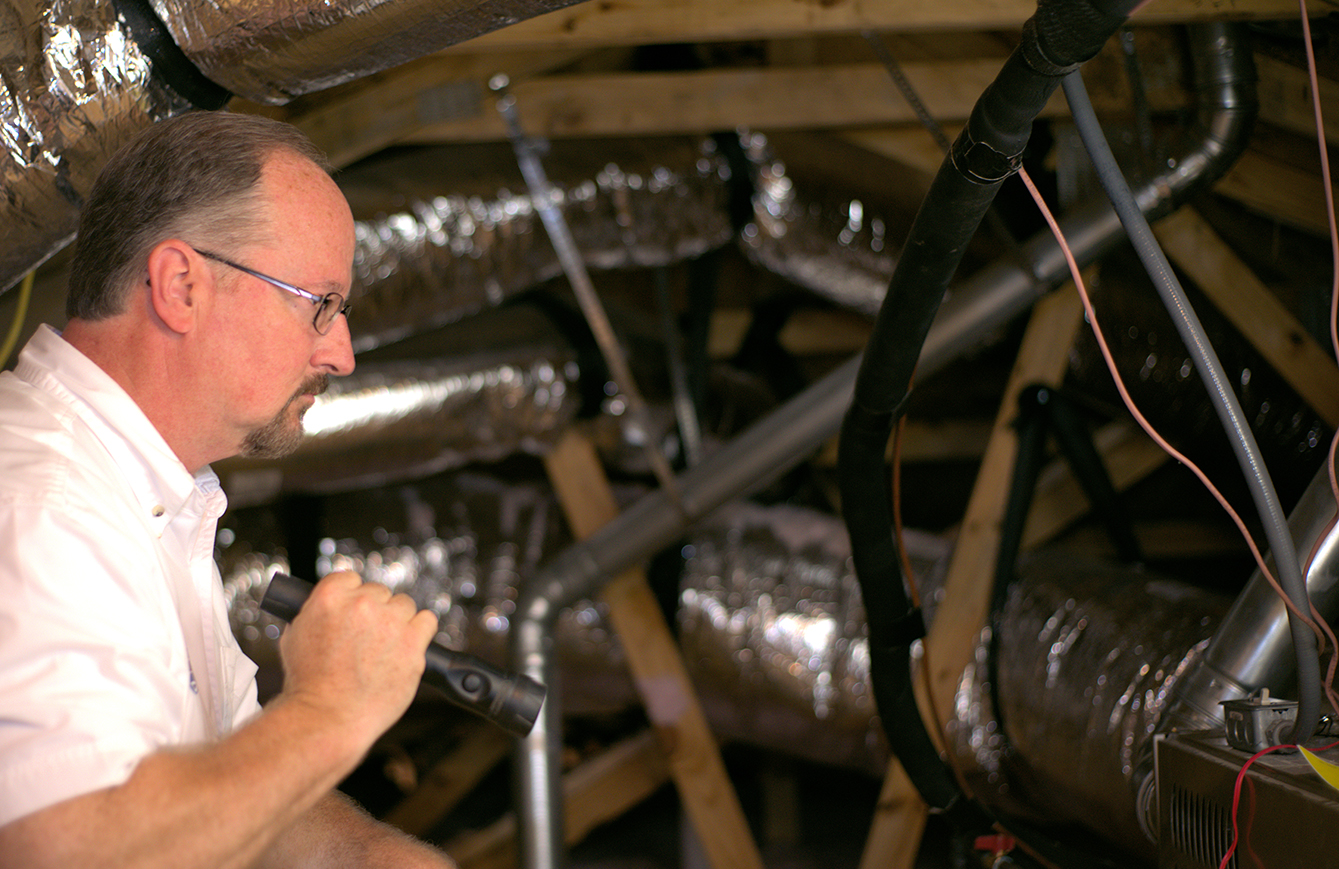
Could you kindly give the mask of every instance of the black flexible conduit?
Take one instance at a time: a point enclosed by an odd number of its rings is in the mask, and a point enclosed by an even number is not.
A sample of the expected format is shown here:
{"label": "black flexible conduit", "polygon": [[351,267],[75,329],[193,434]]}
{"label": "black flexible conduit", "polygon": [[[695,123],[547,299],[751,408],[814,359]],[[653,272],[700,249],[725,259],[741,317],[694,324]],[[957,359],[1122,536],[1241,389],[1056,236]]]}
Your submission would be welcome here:
{"label": "black flexible conduit", "polygon": [[880,310],[855,382],[853,399],[840,431],[838,472],[843,512],[868,621],[871,679],[876,704],[890,747],[929,807],[956,815],[968,810],[950,768],[939,757],[920,717],[911,684],[910,644],[925,632],[921,613],[911,607],[899,566],[886,474],[871,470],[884,467],[886,445],[907,398],[910,382],[927,333],[967,245],[1003,181],[1017,170],[1034,121],[1065,76],[1093,57],[1124,22],[1136,4],[1131,0],[1096,5],[1080,0],[1041,0],[1035,14],[1025,23],[1020,44],[976,104],[965,127],[936,176],[914,222]]}
{"label": "black flexible conduit", "polygon": [[[1299,612],[1310,612],[1309,596],[1284,512],[1254,436],[1213,347],[1124,178],[1104,136],[1079,75],[1071,73],[1062,84],[1081,137],[1109,197],[1192,358],[1212,400],[1247,482],[1278,572],[1278,580]],[[1297,659],[1299,698],[1295,721],[1287,742],[1303,743],[1312,737],[1319,719],[1321,700],[1321,674],[1315,634],[1290,610],[1289,626]]]}

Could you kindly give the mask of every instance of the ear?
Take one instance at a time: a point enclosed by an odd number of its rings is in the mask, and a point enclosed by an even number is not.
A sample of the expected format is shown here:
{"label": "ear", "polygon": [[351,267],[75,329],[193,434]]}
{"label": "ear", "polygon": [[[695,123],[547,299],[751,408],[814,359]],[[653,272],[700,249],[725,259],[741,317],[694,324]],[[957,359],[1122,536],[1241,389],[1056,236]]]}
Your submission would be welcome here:
{"label": "ear", "polygon": [[182,335],[191,330],[199,318],[201,301],[213,288],[213,272],[191,246],[178,239],[168,239],[158,244],[150,251],[147,261],[150,304],[155,314],[168,329]]}

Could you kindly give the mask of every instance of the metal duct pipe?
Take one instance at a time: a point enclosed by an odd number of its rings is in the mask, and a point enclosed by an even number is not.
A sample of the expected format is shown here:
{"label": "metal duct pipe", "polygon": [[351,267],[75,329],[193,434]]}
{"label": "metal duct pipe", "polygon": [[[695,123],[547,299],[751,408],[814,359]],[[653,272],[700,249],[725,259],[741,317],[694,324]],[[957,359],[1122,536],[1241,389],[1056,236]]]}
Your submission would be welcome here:
{"label": "metal duct pipe", "polygon": [[[1224,719],[1220,702],[1241,699],[1267,687],[1275,696],[1292,696],[1296,689],[1298,676],[1286,606],[1258,568],[1230,609],[1205,652],[1172,692],[1156,729],[1160,733],[1222,728]],[[1336,524],[1336,504],[1327,469],[1322,467],[1297,503],[1288,519],[1288,529],[1297,553],[1311,553],[1303,562],[1307,596],[1322,618],[1330,620],[1339,605],[1339,528]],[[1142,827],[1150,842],[1158,839],[1158,822],[1153,764],[1153,739],[1140,745],[1136,784]],[[1274,571],[1273,554],[1266,557],[1266,565]]]}
{"label": "metal duct pipe", "polygon": [[[564,551],[522,594],[517,607],[517,629],[512,636],[513,665],[541,679],[549,668],[551,626],[564,602],[579,598],[675,539],[686,527],[725,502],[765,485],[796,465],[836,431],[853,395],[859,356],[823,378],[679,478],[680,504],[657,491],[643,498],[594,535]],[[1246,144],[1253,116],[1241,110],[1254,104],[1241,96],[1254,86],[1254,72],[1248,51],[1240,49],[1243,32],[1233,25],[1213,24],[1192,27],[1192,48],[1202,60],[1197,65],[1216,83],[1210,91],[1215,102],[1201,101],[1201,110],[1214,113],[1200,125],[1210,133],[1182,158],[1136,191],[1136,200],[1148,214],[1164,214],[1227,169]],[[1050,233],[1042,233],[1023,248],[1032,270],[1025,273],[1012,259],[982,271],[947,297],[926,337],[917,366],[918,377],[930,376],[954,356],[1029,307],[1038,296],[1069,277],[1063,255]],[[532,795],[557,793],[556,731],[528,737],[518,758],[519,774],[527,783],[520,814],[523,862],[530,869],[550,869],[552,856],[561,853],[561,813]],[[1080,266],[1090,264],[1124,239],[1118,218],[1104,197],[1061,223]],[[560,692],[550,690],[548,705],[561,703]],[[1204,174],[1189,175],[1189,166]]]}
{"label": "metal duct pipe", "polygon": [[0,224],[7,228],[6,245],[0,245],[0,292],[69,243],[82,200],[106,159],[141,127],[194,108],[220,108],[231,91],[261,102],[277,103],[379,71],[510,24],[569,5],[580,0],[456,0],[444,14],[440,0],[369,3],[358,0],[316,0],[282,4],[272,0],[206,4],[160,0],[118,0],[112,3],[56,3],[49,0],[3,0],[0,30],[0,122],[6,154],[0,173],[0,186],[5,192]]}

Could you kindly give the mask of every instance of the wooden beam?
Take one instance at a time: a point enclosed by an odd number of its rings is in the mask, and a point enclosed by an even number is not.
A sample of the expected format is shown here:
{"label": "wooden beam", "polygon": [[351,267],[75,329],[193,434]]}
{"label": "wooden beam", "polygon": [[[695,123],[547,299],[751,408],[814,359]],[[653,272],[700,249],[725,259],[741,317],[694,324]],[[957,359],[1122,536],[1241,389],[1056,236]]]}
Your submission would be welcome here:
{"label": "wooden beam", "polygon": [[[657,736],[648,730],[620,742],[565,774],[562,783],[564,806],[564,841],[569,846],[579,843],[596,827],[620,816],[649,797],[669,780],[669,773]],[[459,836],[443,848],[462,869],[516,869],[518,859],[516,849],[517,826],[515,814],[508,813],[485,829]]]}
{"label": "wooden beam", "polygon": [[[831,128],[915,122],[915,115],[889,81],[887,71],[877,63],[789,68],[732,68],[670,73],[638,73],[620,72],[546,77],[515,82],[513,88],[523,128],[530,134],[553,138],[709,133],[743,126],[771,130]],[[947,121],[963,121],[1002,65],[998,59],[911,63],[903,70],[932,114]],[[500,140],[507,138],[503,119],[491,106],[477,115],[404,129],[403,140],[413,143]],[[1067,113],[1062,96],[1054,97],[1045,114],[1054,115]]]}
{"label": "wooden beam", "polygon": [[929,810],[895,757],[890,763],[881,791],[858,869],[911,869],[915,864]]}
{"label": "wooden beam", "polygon": [[[971,461],[979,462],[985,451],[992,431],[991,421],[987,419],[957,419],[929,421],[909,416],[904,422],[900,452],[903,465],[932,462]],[[815,465],[821,467],[836,467],[838,457],[838,437],[834,436],[827,441],[813,459]],[[891,459],[892,443],[890,439],[888,454]]]}
{"label": "wooden beam", "polygon": [[[564,46],[632,45],[790,38],[868,30],[902,31],[1016,29],[1037,11],[1035,0],[958,0],[952,3],[926,3],[921,0],[866,0],[846,3],[809,0],[621,0],[614,2],[585,2],[541,15],[466,42],[454,50],[472,51]],[[1161,0],[1145,5],[1132,20],[1142,24],[1229,19],[1296,19],[1297,4],[1277,0]],[[1312,4],[1311,14],[1322,17],[1336,8],[1333,0]]]}
{"label": "wooden beam", "polygon": [[[1316,122],[1311,92],[1310,78],[1307,70],[1266,55],[1256,53],[1255,58],[1258,79],[1257,92],[1259,103],[1258,119],[1313,139],[1316,134]],[[1323,78],[1319,80],[1319,93],[1326,140],[1331,143],[1339,142],[1339,83]]]}
{"label": "wooden beam", "polygon": [[[1089,512],[1090,506],[1084,493],[1064,462],[1057,461],[1048,465],[1039,475],[1032,505],[1024,527],[1022,549],[1030,549],[1042,545]],[[1132,421],[1127,420],[1104,426],[1094,434],[1093,440],[1115,489],[1121,492],[1167,463],[1170,457]]]}
{"label": "wooden beam", "polygon": [[1185,272],[1245,338],[1331,428],[1339,427],[1339,372],[1329,348],[1322,346],[1218,235],[1197,212],[1184,207],[1155,226],[1153,231],[1173,262]]}
{"label": "wooden beam", "polygon": [[[671,73],[612,72],[515,78],[512,87],[523,127],[531,135],[555,138],[708,133],[742,126],[775,130],[882,126],[916,123],[915,115],[877,62],[806,67],[733,68]],[[343,164],[391,143],[439,143],[506,140],[506,128],[491,99],[486,74],[462,75],[457,64],[436,56],[372,80],[364,88],[352,88],[331,99],[295,107],[287,117]],[[998,57],[905,63],[903,71],[930,113],[944,124],[960,124],[1002,66]],[[1091,96],[1099,111],[1122,106],[1124,98],[1119,88],[1094,87]],[[1149,93],[1154,108],[1176,108],[1184,104],[1184,94],[1173,88]],[[1056,94],[1041,116],[1064,116],[1068,111],[1062,95]]]}
{"label": "wooden beam", "polygon": [[[710,864],[717,869],[762,869],[762,861],[736,793],[728,777],[714,736],[709,728],[677,646],[642,570],[636,567],[607,583],[600,596],[609,608],[609,621],[620,639],[637,688],[668,759],[669,768],[684,807]],[[571,429],[545,457],[546,468],[575,537],[586,538],[617,516],[618,508],[594,447],[584,436]]]}
{"label": "wooden beam", "polygon": [[[799,310],[789,317],[777,336],[781,346],[789,352],[798,356],[810,356],[820,354],[853,354],[864,349],[872,329],[872,321],[869,317],[853,312],[838,310]],[[753,320],[753,312],[743,308],[717,308],[711,315],[707,345],[708,355],[714,359],[729,359],[737,353]]]}
{"label": "wooden beam", "polygon": [[515,79],[535,77],[569,64],[586,52],[571,50],[538,52],[425,57],[334,90],[303,98],[281,109],[236,101],[232,109],[278,116],[298,126],[325,151],[335,166],[344,166],[401,140],[407,133],[441,121],[496,115],[486,83],[493,74],[504,73]]}
{"label": "wooden beam", "polygon": [[[1133,523],[1133,531],[1144,557],[1155,560],[1237,556],[1250,559],[1249,551],[1239,533],[1234,529],[1202,520],[1159,520]],[[1089,555],[1114,559],[1116,552],[1103,528],[1086,526],[1064,537],[1064,546]]]}
{"label": "wooden beam", "polygon": [[435,824],[450,812],[514,746],[514,738],[498,727],[480,727],[474,729],[457,748],[432,767],[415,790],[394,807],[384,818],[387,823],[415,836],[425,837]]}
{"label": "wooden beam", "polygon": [[[843,131],[839,136],[854,144],[915,169],[929,178],[933,178],[943,163],[945,155],[930,133],[919,124],[897,127],[860,129]],[[961,123],[943,125],[945,135],[952,141],[961,130]]]}
{"label": "wooden beam", "polygon": [[1327,235],[1329,231],[1323,184],[1318,169],[1300,166],[1259,149],[1253,143],[1213,186],[1214,191],[1252,210],[1270,217],[1295,228],[1319,235]]}

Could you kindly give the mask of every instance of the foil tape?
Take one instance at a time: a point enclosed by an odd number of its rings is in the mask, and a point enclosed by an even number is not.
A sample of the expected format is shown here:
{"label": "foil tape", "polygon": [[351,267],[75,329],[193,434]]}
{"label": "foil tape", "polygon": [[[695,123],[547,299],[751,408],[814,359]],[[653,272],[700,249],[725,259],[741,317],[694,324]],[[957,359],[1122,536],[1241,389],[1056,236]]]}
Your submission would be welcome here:
{"label": "foil tape", "polygon": [[367,2],[363,0],[217,0],[208,4],[182,0],[153,0],[154,8],[186,55],[207,77],[232,92],[262,103],[283,104],[300,95],[319,91],[397,66],[449,46],[569,5],[578,0],[452,0],[397,0],[393,2]]}
{"label": "foil tape", "polygon": [[0,0],[0,167],[2,242],[0,246],[0,291],[7,288],[70,242],[77,227],[79,209],[98,172],[112,153],[145,126],[190,109],[190,104],[154,78],[149,62],[120,21],[112,3],[52,3],[47,0]]}
{"label": "foil tape", "polygon": [[245,506],[269,501],[283,493],[317,493],[369,488],[422,477],[469,464],[497,461],[515,453],[543,454],[571,424],[582,402],[575,386],[579,375],[572,351],[564,346],[517,349],[445,359],[419,359],[360,364],[352,376],[334,379],[304,417],[305,439],[295,454],[279,460],[228,460],[215,465],[234,505]]}
{"label": "foil tape", "polygon": [[[562,274],[562,268],[529,194],[510,191],[526,188],[518,172],[485,179],[462,177],[438,193],[419,189],[402,210],[357,222],[353,293],[360,316],[354,350],[361,351],[476,314]],[[589,157],[591,148],[554,145],[560,164],[550,171],[558,204],[587,266],[598,269],[649,268],[676,263],[724,245],[733,235],[726,206],[729,167],[711,139],[662,143],[619,161]],[[450,152],[426,151],[417,159],[429,165],[454,162]]]}
{"label": "foil tape", "polygon": [[1179,681],[1201,657],[1231,599],[1132,567],[1099,563],[1056,550],[1024,559],[1000,619],[994,692],[987,663],[991,650],[989,628],[979,638],[972,665],[964,672],[948,730],[957,764],[977,797],[990,806],[1055,824],[1103,818],[1104,837],[1133,848],[1148,845],[1136,818],[1136,768]]}

